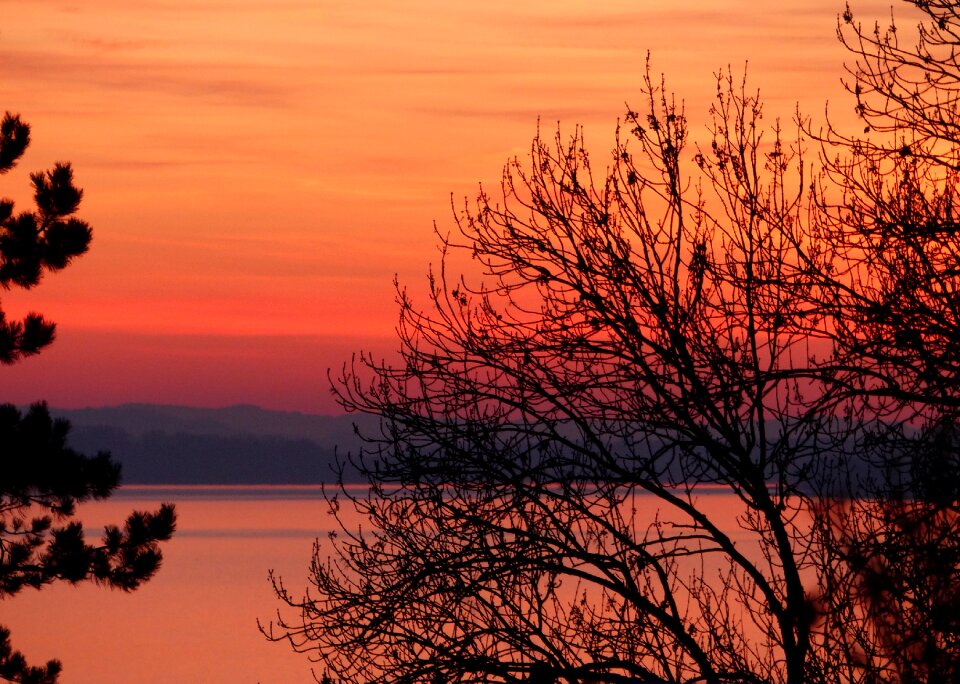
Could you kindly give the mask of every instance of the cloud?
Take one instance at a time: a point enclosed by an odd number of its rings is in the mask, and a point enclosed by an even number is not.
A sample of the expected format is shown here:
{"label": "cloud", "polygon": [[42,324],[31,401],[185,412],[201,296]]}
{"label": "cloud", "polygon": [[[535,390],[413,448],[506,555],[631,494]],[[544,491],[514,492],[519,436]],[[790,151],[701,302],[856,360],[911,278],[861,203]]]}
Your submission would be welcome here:
{"label": "cloud", "polygon": [[149,93],[170,96],[189,101],[202,101],[231,105],[281,108],[291,105],[293,93],[271,77],[273,69],[262,65],[247,65],[236,63],[209,63],[186,61],[121,59],[117,50],[98,52],[75,52],[5,49],[3,55],[3,73],[5,85],[12,90],[19,81],[25,87],[57,88],[74,90],[88,89],[106,99],[136,93]]}

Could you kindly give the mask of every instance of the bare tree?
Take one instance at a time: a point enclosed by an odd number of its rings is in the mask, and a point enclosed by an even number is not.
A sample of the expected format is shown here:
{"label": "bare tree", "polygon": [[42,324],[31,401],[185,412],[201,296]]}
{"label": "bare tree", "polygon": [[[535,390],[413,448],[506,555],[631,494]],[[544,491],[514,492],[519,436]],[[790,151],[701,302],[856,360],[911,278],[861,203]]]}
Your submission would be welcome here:
{"label": "bare tree", "polygon": [[831,129],[824,138],[826,181],[818,192],[816,228],[831,271],[807,265],[829,296],[822,299],[833,347],[829,378],[871,417],[856,453],[870,474],[854,483],[858,497],[820,500],[813,523],[822,564],[823,632],[831,647],[844,655],[850,680],[901,682],[956,682],[960,649],[956,608],[960,593],[960,463],[957,440],[960,368],[956,342],[960,337],[960,235],[957,230],[958,108],[960,17],[954,2],[912,2],[916,9],[904,27],[893,19],[864,26],[849,5],[841,18],[837,33],[854,56],[849,86],[864,124],[863,135],[844,136]]}
{"label": "bare tree", "polygon": [[951,0],[911,0],[905,4],[917,8],[898,26],[893,13],[883,24],[877,20],[864,25],[848,3],[842,16],[837,36],[854,58],[847,68],[850,78],[845,84],[856,99],[856,110],[867,126],[866,132],[873,130],[888,134],[883,146],[888,151],[902,151],[954,169],[958,169],[957,148],[960,143],[960,55],[956,52],[960,39],[960,8]]}
{"label": "bare tree", "polygon": [[[316,657],[329,677],[372,682],[456,681],[681,682],[906,682],[955,680],[958,492],[937,477],[955,478],[960,255],[953,206],[956,189],[952,38],[958,22],[949,3],[915,3],[931,17],[912,50],[899,45],[896,31],[863,31],[849,9],[841,18],[841,37],[858,59],[851,87],[867,125],[863,136],[819,135],[821,171],[808,168],[801,135],[761,126],[760,100],[727,76],[721,77],[707,145],[689,147],[686,118],[661,85],[646,77],[642,112],[628,111],[602,172],[595,172],[580,129],[568,139],[536,137],[528,161],[507,164],[499,197],[482,190],[476,204],[458,209],[455,233],[440,236],[444,254],[424,309],[399,289],[401,362],[390,366],[367,354],[355,358],[334,385],[345,408],[381,416],[382,429],[357,458],[372,485],[367,496],[344,489],[330,500],[342,531],[316,546],[311,592],[301,597],[275,579],[278,594],[298,615],[281,615],[266,633]],[[719,491],[738,502],[735,511],[716,510],[709,497]]]}
{"label": "bare tree", "polygon": [[[960,514],[957,509],[955,469],[934,474],[934,479],[911,480],[909,495],[821,500],[816,511],[815,530],[825,532],[821,546],[827,560],[819,580],[824,590],[820,598],[823,618],[821,626],[826,648],[832,649],[845,676],[840,681],[923,682],[955,682],[960,676],[960,581],[956,568],[960,567]],[[941,492],[933,492],[939,482]]]}
{"label": "bare tree", "polygon": [[[803,218],[805,187],[801,153],[774,129],[760,128],[760,102],[728,77],[721,79],[710,146],[689,152],[684,112],[647,76],[644,113],[629,111],[604,173],[596,177],[582,134],[533,141],[528,165],[516,159],[506,167],[499,200],[485,192],[457,214],[457,235],[442,238],[444,261],[430,279],[430,306],[422,311],[400,290],[402,364],[390,366],[363,355],[342,375],[337,388],[345,408],[379,414],[384,420],[359,463],[373,485],[369,496],[337,495],[333,511],[346,503],[370,521],[317,548],[313,576],[317,593],[298,599],[277,582],[280,597],[301,612],[301,619],[273,625],[268,633],[316,656],[335,677],[374,682],[439,681],[817,681],[820,669],[810,641],[815,615],[803,582],[808,569],[804,501],[824,462],[835,459],[829,393],[811,390],[809,337],[790,326],[808,292],[798,297],[788,230]],[[718,490],[734,496],[740,508],[726,522],[703,502]],[[482,266],[480,284],[452,278],[449,269],[458,255]]]}

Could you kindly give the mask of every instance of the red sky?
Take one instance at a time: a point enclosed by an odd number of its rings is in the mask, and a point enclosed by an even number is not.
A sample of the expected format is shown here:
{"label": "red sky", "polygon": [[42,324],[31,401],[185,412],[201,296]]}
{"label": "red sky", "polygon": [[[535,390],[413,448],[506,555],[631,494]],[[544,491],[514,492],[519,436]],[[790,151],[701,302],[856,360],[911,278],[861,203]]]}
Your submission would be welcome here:
{"label": "red sky", "polygon": [[[495,186],[506,158],[524,154],[540,117],[543,127],[583,125],[594,148],[605,151],[625,101],[634,101],[649,49],[654,67],[686,101],[693,139],[706,140],[706,113],[718,68],[749,63],[750,83],[763,91],[767,120],[791,118],[796,104],[820,119],[826,99],[837,116],[848,116],[851,104],[840,88],[844,55],[834,36],[842,1],[591,0],[462,2],[447,0],[127,0],[0,0],[0,109],[18,112],[32,124],[32,146],[16,171],[0,178],[0,193],[27,207],[27,174],[69,159],[86,194],[81,214],[95,229],[90,253],[31,292],[5,291],[1,304],[11,315],[37,309],[59,323],[59,341],[41,356],[4,370],[3,401],[47,400],[64,408],[136,401],[212,406],[242,403],[315,412],[335,412],[324,371],[345,361],[353,349],[394,350],[393,275],[416,291],[437,254],[431,226],[450,227],[450,198],[473,194],[481,181]],[[865,22],[889,15],[889,3],[875,0],[853,5]]]}

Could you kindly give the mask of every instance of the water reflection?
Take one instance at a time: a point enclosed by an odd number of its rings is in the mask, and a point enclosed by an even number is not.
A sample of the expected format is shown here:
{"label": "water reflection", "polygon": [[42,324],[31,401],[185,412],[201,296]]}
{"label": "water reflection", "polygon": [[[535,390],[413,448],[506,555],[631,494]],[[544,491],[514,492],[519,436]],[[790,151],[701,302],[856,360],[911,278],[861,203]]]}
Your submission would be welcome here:
{"label": "water reflection", "polygon": [[[55,657],[63,660],[65,682],[108,684],[187,682],[253,682],[282,684],[313,681],[310,662],[284,645],[267,642],[257,629],[257,619],[268,622],[280,607],[267,578],[273,568],[289,587],[307,587],[313,541],[336,529],[321,487],[154,487],[123,487],[110,500],[82,507],[81,514],[86,527],[96,533],[103,524],[118,520],[133,508],[154,508],[162,501],[177,502],[180,529],[164,551],[164,566],[154,580],[129,595],[89,586],[74,587],[55,585],[40,592],[27,592],[2,604],[0,622],[12,628],[16,647],[37,663]],[[749,547],[753,540],[736,522],[741,509],[732,496],[705,488],[697,504],[721,522],[742,547]],[[641,517],[656,515],[656,499],[636,503]]]}
{"label": "water reflection", "polygon": [[164,550],[164,566],[156,578],[134,593],[124,594],[92,586],[51,586],[40,592],[27,592],[3,603],[0,621],[12,628],[16,647],[37,663],[56,656],[64,663],[64,681],[73,683],[126,684],[132,681],[147,684],[173,681],[291,683],[312,681],[309,662],[280,645],[267,643],[257,630],[256,618],[270,619],[277,605],[266,575],[271,568],[305,584],[313,539],[327,530],[327,505],[317,487],[124,487],[109,501],[84,506],[81,511],[85,526],[97,531],[103,524],[120,519],[132,508],[152,508],[162,501],[177,502],[180,529]]}

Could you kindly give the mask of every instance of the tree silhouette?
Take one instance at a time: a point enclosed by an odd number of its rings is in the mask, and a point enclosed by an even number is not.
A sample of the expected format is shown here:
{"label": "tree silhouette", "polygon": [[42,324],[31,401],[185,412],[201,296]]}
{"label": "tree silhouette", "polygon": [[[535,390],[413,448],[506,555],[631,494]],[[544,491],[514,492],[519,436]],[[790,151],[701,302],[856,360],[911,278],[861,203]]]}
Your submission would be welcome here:
{"label": "tree silhouette", "polygon": [[[52,419],[45,404],[37,403],[24,413],[12,405],[0,405],[0,599],[6,599],[28,587],[38,589],[57,580],[75,583],[89,580],[123,590],[133,590],[155,573],[161,562],[160,542],[170,539],[175,527],[174,507],[166,503],[154,512],[133,512],[122,526],[107,526],[99,543],[88,544],[81,523],[74,519],[77,503],[108,497],[119,484],[120,467],[104,451],[90,458],[67,447],[69,422]],[[32,174],[36,211],[15,214],[12,201],[0,200],[0,284],[5,289],[34,287],[46,272],[61,269],[87,250],[92,234],[88,225],[74,216],[83,194],[74,184],[70,164],[57,164],[50,172]],[[30,314],[21,321],[9,321],[0,309],[0,362],[9,364],[36,353],[53,341],[56,326],[38,314]],[[62,668],[55,659],[42,666],[30,666],[19,652],[12,650],[9,630],[0,627],[0,679],[27,684],[55,684]],[[9,171],[24,153],[29,142],[29,126],[8,112],[0,123],[0,174]]]}
{"label": "tree silhouette", "polygon": [[[825,531],[826,571],[821,577],[823,630],[828,646],[840,654],[849,679],[856,681],[915,682],[955,682],[960,676],[960,546],[957,541],[960,530],[956,491],[945,500],[915,484],[907,497],[825,499],[816,515],[817,529]],[[935,473],[936,479],[949,478],[951,488],[956,488],[955,470]]]}
{"label": "tree silhouette", "polygon": [[[862,32],[848,10],[841,18],[841,35],[874,69],[852,67],[858,111],[868,122],[863,136],[841,136],[835,129],[811,137],[822,149],[816,174],[804,154],[803,130],[788,136],[777,122],[764,128],[760,100],[729,75],[720,77],[707,144],[690,145],[684,112],[647,70],[641,111],[628,110],[611,154],[595,166],[579,129],[570,138],[535,138],[528,159],[508,163],[498,196],[482,190],[475,204],[456,209],[456,231],[441,235],[442,261],[430,275],[426,308],[399,288],[401,361],[393,365],[361,353],[333,383],[344,408],[381,416],[381,430],[355,459],[371,484],[368,494],[345,488],[329,499],[341,529],[315,548],[310,592],[301,597],[274,579],[279,598],[297,612],[263,629],[322,662],[328,677],[370,682],[882,682],[956,681],[958,543],[956,415],[960,255],[953,211],[957,168],[950,119],[930,106],[957,107],[948,87],[922,90],[926,99],[896,94],[923,68],[938,74],[942,63],[924,57],[926,37],[900,72],[882,32]],[[960,22],[945,3],[919,3],[946,36],[960,35]]]}
{"label": "tree silhouette", "polygon": [[[37,211],[15,214],[13,201],[0,200],[0,285],[6,290],[12,287],[30,288],[38,284],[44,272],[62,269],[74,258],[87,250],[91,237],[89,225],[73,216],[82,198],[82,191],[74,185],[71,165],[60,163],[48,172],[31,174]],[[53,341],[55,326],[38,314],[30,314],[21,321],[9,321],[0,309],[0,363],[8,364],[38,352]],[[0,175],[13,168],[29,144],[29,126],[18,117],[7,112],[0,124]]]}
{"label": "tree silhouette", "polygon": [[[684,112],[647,76],[645,112],[629,111],[604,174],[597,180],[580,130],[568,140],[536,138],[528,162],[508,164],[499,200],[485,193],[458,214],[458,236],[443,239],[444,261],[430,280],[430,310],[422,311],[400,290],[402,363],[395,368],[361,356],[339,381],[343,406],[383,416],[383,428],[359,463],[373,484],[369,498],[342,493],[370,522],[369,530],[344,529],[332,547],[333,559],[313,565],[317,594],[300,600],[278,585],[281,598],[302,611],[303,622],[282,623],[273,634],[321,657],[337,676],[359,681],[482,680],[505,681],[815,681],[818,673],[811,632],[814,615],[803,581],[809,567],[802,503],[817,475],[836,455],[822,445],[834,439],[831,392],[809,392],[808,339],[789,326],[801,303],[791,276],[800,266],[791,255],[788,228],[802,217],[804,191],[802,155],[774,130],[761,130],[759,101],[730,79],[721,80],[710,147],[688,151]],[[478,287],[448,276],[448,266],[459,251],[481,264],[486,279]],[[734,529],[704,503],[719,487],[737,497]]]}
{"label": "tree silhouette", "polygon": [[954,206],[960,165],[960,115],[956,100],[960,79],[957,52],[960,18],[953,2],[911,2],[920,11],[917,26],[898,26],[895,20],[864,26],[848,5],[838,26],[840,38],[854,56],[848,86],[864,125],[863,135],[846,137],[831,129],[824,139],[829,149],[844,149],[842,157],[825,156],[825,169],[839,202],[822,202],[819,226],[823,249],[845,267],[832,273],[811,269],[833,295],[821,305],[831,317],[836,377],[877,419],[865,432],[864,447],[856,454],[870,466],[871,476],[853,483],[860,497],[819,501],[814,518],[815,533],[821,535],[824,632],[830,635],[832,647],[845,654],[852,679],[899,682],[952,682],[960,678],[960,626],[956,611],[960,594],[960,464],[957,440],[960,376],[956,340],[960,338],[960,300],[957,295],[960,243]]}

